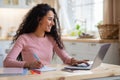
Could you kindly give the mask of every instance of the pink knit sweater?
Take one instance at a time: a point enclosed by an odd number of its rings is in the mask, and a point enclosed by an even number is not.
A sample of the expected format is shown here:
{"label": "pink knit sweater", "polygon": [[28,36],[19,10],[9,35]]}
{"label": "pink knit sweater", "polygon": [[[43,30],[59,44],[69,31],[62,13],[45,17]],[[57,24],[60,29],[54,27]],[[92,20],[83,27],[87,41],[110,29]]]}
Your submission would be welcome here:
{"label": "pink knit sweater", "polygon": [[[13,47],[9,53],[8,54],[5,60],[4,61],[4,66],[7,67],[23,67],[26,61],[27,62],[32,62],[36,60],[33,55],[33,54],[37,54],[42,63],[42,64],[46,65],[50,64],[51,61],[53,56],[53,50],[55,51],[57,55],[61,58],[63,62],[67,64],[67,63],[71,63],[70,62],[71,57],[66,53],[64,49],[60,49],[57,45],[55,41],[55,39],[54,41],[52,37],[44,36],[46,37],[42,38],[37,37],[32,33],[28,34],[24,34],[19,37],[16,41]],[[16,59],[20,52],[22,52],[22,55],[23,61],[17,61]]]}

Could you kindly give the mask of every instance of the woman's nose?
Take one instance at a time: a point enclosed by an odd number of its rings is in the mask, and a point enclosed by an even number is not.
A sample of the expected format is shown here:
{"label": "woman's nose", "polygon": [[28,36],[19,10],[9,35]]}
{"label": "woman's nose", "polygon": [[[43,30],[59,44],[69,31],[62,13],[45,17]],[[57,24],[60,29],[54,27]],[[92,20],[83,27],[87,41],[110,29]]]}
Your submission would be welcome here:
{"label": "woman's nose", "polygon": [[53,21],[50,23],[53,25],[55,25],[55,22]]}

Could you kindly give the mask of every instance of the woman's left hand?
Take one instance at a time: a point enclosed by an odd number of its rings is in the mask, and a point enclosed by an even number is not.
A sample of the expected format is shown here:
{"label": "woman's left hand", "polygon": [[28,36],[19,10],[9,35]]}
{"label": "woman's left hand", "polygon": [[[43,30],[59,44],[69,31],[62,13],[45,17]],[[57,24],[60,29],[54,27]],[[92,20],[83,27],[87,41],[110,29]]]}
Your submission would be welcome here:
{"label": "woman's left hand", "polygon": [[75,58],[71,58],[71,62],[70,65],[75,66],[78,64],[85,63],[86,65],[90,65],[88,63],[89,60],[76,60]]}

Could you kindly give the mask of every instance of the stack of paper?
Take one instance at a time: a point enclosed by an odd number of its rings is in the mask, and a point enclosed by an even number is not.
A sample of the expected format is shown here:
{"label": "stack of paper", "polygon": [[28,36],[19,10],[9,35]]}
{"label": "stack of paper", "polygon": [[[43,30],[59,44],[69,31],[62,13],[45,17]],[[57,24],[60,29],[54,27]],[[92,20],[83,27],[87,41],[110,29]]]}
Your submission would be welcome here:
{"label": "stack of paper", "polygon": [[7,75],[23,75],[27,74],[28,70],[29,69],[19,68],[0,68],[0,76]]}

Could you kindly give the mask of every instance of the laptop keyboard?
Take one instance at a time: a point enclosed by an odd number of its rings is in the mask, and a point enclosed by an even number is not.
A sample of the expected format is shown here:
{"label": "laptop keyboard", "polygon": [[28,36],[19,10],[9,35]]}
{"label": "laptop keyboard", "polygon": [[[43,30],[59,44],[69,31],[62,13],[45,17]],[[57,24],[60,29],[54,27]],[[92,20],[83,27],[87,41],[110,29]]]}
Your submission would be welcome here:
{"label": "laptop keyboard", "polygon": [[80,63],[82,64],[78,64],[75,66],[80,67],[86,67],[90,66],[84,63]]}

